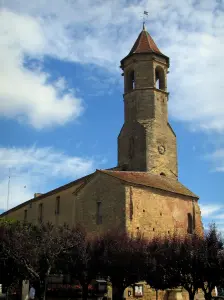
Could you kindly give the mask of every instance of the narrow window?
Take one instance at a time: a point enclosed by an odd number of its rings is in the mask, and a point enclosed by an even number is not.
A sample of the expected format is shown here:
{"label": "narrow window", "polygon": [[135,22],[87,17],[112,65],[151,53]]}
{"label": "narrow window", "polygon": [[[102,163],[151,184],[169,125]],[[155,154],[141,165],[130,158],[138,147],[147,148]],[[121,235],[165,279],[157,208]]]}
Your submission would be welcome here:
{"label": "narrow window", "polygon": [[130,75],[131,85],[131,90],[135,89],[135,75],[133,70]]}
{"label": "narrow window", "polygon": [[130,187],[130,212],[129,210],[130,214],[129,217],[131,222],[133,219],[133,203],[132,196],[133,194],[132,187]]}
{"label": "narrow window", "polygon": [[24,210],[24,222],[27,222],[27,210],[28,209]]}
{"label": "narrow window", "polygon": [[[130,196],[130,221],[134,220],[133,219],[133,202]],[[143,211],[144,211],[144,210],[143,209]]]}
{"label": "narrow window", "polygon": [[55,214],[58,215],[60,214],[60,196],[57,196],[56,199],[56,205],[55,210]]}
{"label": "narrow window", "polygon": [[127,92],[132,91],[134,88],[135,90],[135,74],[133,70],[131,72],[130,70],[127,74],[127,82],[126,80],[127,86]]}
{"label": "narrow window", "polygon": [[39,206],[39,218],[38,216],[39,222],[41,222],[43,221],[43,203],[40,203]]}
{"label": "narrow window", "polygon": [[96,221],[97,225],[103,224],[102,223],[102,202],[97,202],[97,206]]}
{"label": "narrow window", "polygon": [[157,66],[155,72],[155,78],[156,88],[161,90],[165,90],[165,76],[163,68],[159,66]]}
{"label": "narrow window", "polygon": [[196,224],[195,215],[195,204],[193,200],[192,199],[193,211],[193,230],[195,230],[195,224],[196,226],[195,222]]}
{"label": "narrow window", "polygon": [[158,73],[156,73],[156,88],[159,89],[159,80]]}
{"label": "narrow window", "polygon": [[193,221],[192,214],[190,213],[188,213],[187,217],[188,215],[188,228],[187,232],[190,234],[194,233],[193,232]]}

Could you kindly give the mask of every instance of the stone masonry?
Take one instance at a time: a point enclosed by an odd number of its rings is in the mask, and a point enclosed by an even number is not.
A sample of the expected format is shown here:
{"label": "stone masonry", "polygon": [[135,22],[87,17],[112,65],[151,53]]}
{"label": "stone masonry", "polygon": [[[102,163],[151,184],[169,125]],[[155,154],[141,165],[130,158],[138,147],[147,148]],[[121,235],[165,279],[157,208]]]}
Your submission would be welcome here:
{"label": "stone masonry", "polygon": [[[176,136],[168,122],[167,106],[168,96],[166,83],[167,81],[168,63],[167,59],[153,53],[140,54],[136,53],[122,60],[121,67],[124,72],[124,103],[125,117],[124,124],[118,138],[118,164],[126,170],[131,171],[141,171],[150,172],[156,174],[163,174],[177,179],[178,175],[176,141]],[[156,88],[156,80],[159,80],[162,89]],[[129,85],[131,80],[134,87]],[[135,76],[132,78],[129,76]]]}

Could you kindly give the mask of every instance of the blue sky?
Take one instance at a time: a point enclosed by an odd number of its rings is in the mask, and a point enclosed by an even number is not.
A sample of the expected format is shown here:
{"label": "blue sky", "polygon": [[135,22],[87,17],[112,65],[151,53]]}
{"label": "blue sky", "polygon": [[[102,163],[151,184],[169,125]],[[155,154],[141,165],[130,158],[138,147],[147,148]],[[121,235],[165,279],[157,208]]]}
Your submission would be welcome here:
{"label": "blue sky", "polygon": [[215,221],[221,230],[224,230],[223,176],[224,168],[224,105],[223,100],[224,90],[222,69],[224,69],[224,34],[223,1],[187,1],[161,0],[155,1],[96,1],[72,1],[58,0],[52,5],[51,1],[42,0],[29,2],[21,0],[16,1],[8,0],[3,4],[0,14],[0,64],[0,125],[1,131],[0,154],[0,186],[2,193],[0,204],[0,210],[6,209],[9,168],[11,177],[9,208],[31,198],[35,192],[45,192],[98,169],[110,168],[117,164],[117,136],[123,122],[123,79],[119,65],[120,60],[129,52],[142,27],[142,13],[145,9],[150,13],[145,25],[163,53],[170,57],[171,66],[168,80],[169,100],[169,119],[177,135],[179,166],[179,180],[199,196],[205,228],[209,222]]}

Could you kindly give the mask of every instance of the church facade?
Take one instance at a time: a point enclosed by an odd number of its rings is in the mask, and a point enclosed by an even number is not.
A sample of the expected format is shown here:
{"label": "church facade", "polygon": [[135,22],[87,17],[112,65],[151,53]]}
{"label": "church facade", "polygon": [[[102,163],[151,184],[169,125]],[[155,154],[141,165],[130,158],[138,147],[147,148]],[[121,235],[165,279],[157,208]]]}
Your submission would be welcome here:
{"label": "church facade", "polygon": [[49,221],[55,224],[67,223],[71,225],[80,224],[85,227],[88,233],[95,234],[102,233],[112,228],[125,231],[134,235],[140,233],[149,238],[155,235],[167,235],[175,233],[182,234],[202,233],[203,229],[200,210],[197,196],[178,181],[178,169],[176,136],[168,121],[168,101],[169,95],[167,85],[167,77],[169,66],[169,58],[160,52],[144,25],[142,30],[128,55],[122,59],[120,67],[124,78],[124,123],[118,137],[118,166],[108,170],[97,170],[91,174],[44,194],[35,194],[34,198],[19,205],[5,212],[1,216],[34,223]]}

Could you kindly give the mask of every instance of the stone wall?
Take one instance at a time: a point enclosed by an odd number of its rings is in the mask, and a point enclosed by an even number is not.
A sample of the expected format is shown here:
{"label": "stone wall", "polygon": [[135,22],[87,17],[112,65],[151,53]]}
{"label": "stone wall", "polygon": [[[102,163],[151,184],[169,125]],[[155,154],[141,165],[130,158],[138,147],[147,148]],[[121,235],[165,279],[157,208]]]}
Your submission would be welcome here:
{"label": "stone wall", "polygon": [[[26,221],[30,223],[37,224],[40,222],[40,214],[39,209],[40,211],[40,205],[42,205],[42,222],[50,222],[53,224],[58,224],[58,225],[66,223],[70,225],[74,225],[75,223],[74,206],[74,202],[75,198],[73,193],[82,183],[82,181],[63,189],[64,188],[60,189],[50,192],[45,195],[41,195],[14,208],[9,211],[4,217],[20,221],[24,221],[25,211],[27,216]],[[56,202],[57,197],[60,197],[60,207],[59,214],[56,214]]]}
{"label": "stone wall", "polygon": [[196,201],[192,202],[193,198],[174,194],[164,191],[154,189],[147,187],[141,187],[126,185],[126,226],[129,232],[135,234],[140,231],[146,237],[150,238],[156,235],[172,235],[174,232],[178,234],[187,234],[188,222],[188,213],[193,214],[193,202],[195,207],[195,220],[196,232],[201,234],[203,230],[199,205]]}
{"label": "stone wall", "polygon": [[[125,230],[125,189],[123,184],[118,180],[110,176],[98,172],[92,179],[84,188],[80,190],[76,197],[75,202],[75,216],[77,224],[81,224],[89,234],[97,235],[112,229],[113,228],[120,230]],[[97,202],[101,202],[102,204],[101,210],[102,214],[102,224],[97,224],[96,214],[97,212]]]}

